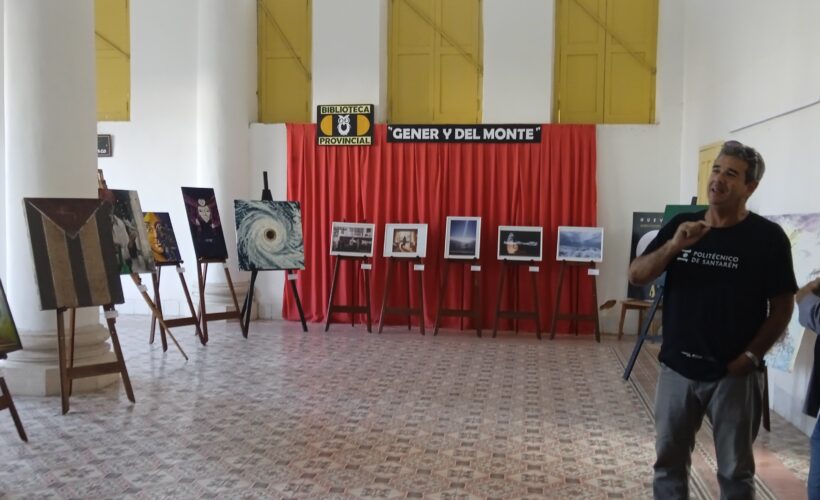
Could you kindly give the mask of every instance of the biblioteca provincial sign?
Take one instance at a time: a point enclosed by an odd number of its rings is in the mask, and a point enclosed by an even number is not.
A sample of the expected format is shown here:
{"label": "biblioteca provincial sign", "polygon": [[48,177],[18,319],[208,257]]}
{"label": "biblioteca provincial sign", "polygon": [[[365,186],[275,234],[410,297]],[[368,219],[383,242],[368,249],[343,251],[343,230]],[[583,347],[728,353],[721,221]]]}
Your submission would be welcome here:
{"label": "biblioteca provincial sign", "polygon": [[370,104],[353,104],[349,105],[317,105],[317,145],[372,145],[373,139],[373,127],[374,105]]}

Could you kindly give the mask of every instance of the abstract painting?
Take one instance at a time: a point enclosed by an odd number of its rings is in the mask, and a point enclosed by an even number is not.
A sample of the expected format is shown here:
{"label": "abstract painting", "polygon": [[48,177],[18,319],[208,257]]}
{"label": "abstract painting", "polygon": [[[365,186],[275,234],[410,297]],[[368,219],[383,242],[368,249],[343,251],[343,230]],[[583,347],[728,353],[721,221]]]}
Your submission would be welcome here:
{"label": "abstract painting", "polygon": [[111,220],[112,204],[99,199],[24,198],[25,211],[28,225],[42,310],[83,307],[124,303],[123,295],[113,238]]}
{"label": "abstract painting", "polygon": [[235,200],[235,213],[237,241],[237,249],[240,269],[248,271],[259,270],[301,270],[305,268],[304,247],[300,206],[298,202],[276,201],[257,201]]}
{"label": "abstract painting", "polygon": [[0,358],[5,354],[22,348],[21,342],[12,316],[2,283],[0,281]]}
{"label": "abstract painting", "polygon": [[220,260],[227,260],[228,254],[213,188],[181,187],[195,251],[197,259]]}
{"label": "abstract painting", "polygon": [[498,246],[497,259],[503,260],[542,261],[542,239],[543,231],[542,227],[532,226],[498,226]]}
{"label": "abstract painting", "polygon": [[375,229],[375,224],[358,223],[332,222],[330,255],[362,257],[371,257],[373,254],[373,244]]}
{"label": "abstract painting", "polygon": [[480,255],[480,239],[481,217],[468,217],[448,216],[446,222],[445,247],[445,258],[454,259],[478,259]]}
{"label": "abstract painting", "polygon": [[422,258],[426,256],[427,231],[427,224],[387,224],[385,230],[384,257],[418,258]]}
{"label": "abstract painting", "polygon": [[113,207],[111,219],[115,253],[120,274],[149,273],[154,271],[155,265],[145,226],[142,220],[142,212],[137,191],[106,189],[99,189],[99,198],[111,203]]}
{"label": "abstract painting", "polygon": [[559,226],[558,231],[556,260],[561,261],[590,262],[601,262],[603,257],[603,227],[585,227]]}
{"label": "abstract painting", "polygon": [[[785,232],[791,242],[793,265],[798,286],[802,286],[820,275],[820,213],[812,214],[794,214],[770,216],[766,216],[767,219],[780,225]],[[767,365],[773,368],[789,372],[793,369],[798,349],[801,343],[804,329],[798,322],[798,311],[795,307],[792,317],[781,340],[777,342],[765,357]]]}
{"label": "abstract painting", "polygon": [[148,240],[155,262],[159,265],[174,265],[182,263],[181,256],[172,225],[169,214],[165,212],[145,212],[143,218],[146,229]]}

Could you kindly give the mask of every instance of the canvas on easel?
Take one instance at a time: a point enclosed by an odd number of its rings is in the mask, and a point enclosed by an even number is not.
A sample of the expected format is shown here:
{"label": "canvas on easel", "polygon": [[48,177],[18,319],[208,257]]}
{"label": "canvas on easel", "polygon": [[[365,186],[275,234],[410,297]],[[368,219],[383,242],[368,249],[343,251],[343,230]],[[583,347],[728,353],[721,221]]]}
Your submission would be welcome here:
{"label": "canvas on easel", "polygon": [[[113,305],[124,302],[112,233],[111,204],[99,199],[23,198],[42,310],[56,310],[58,354],[59,361],[62,409],[63,414],[68,412],[71,383],[74,379],[113,373],[120,373],[129,401],[135,401],[115,327],[116,312]],[[74,312],[77,307],[103,306],[116,362],[74,367]],[[70,309],[72,319],[69,332],[70,354],[66,352],[64,313]]]}
{"label": "canvas on easel", "polygon": [[164,323],[160,310],[147,293],[147,288],[142,284],[141,273],[150,273],[154,276],[156,268],[144,221],[137,191],[109,189],[102,170],[98,169],[98,197],[112,204],[112,210],[110,220],[115,251],[115,255],[120,274],[129,275],[155,318],[161,323],[186,361],[188,357],[176,339]]}
{"label": "canvas on easel", "polygon": [[[241,313],[232,280],[227,263],[228,254],[214,189],[210,188],[184,187],[181,188],[197,261],[197,267],[199,298],[198,316],[201,334],[201,341],[204,345],[208,340],[208,321],[239,319],[242,335],[247,338],[247,328],[242,320]],[[206,310],[205,292],[209,264],[221,264],[223,268],[235,310],[209,313]]]}
{"label": "canvas on easel", "polygon": [[[22,345],[16,328],[2,283],[0,281],[0,360],[5,359],[7,353],[22,349]],[[19,436],[24,441],[28,441],[27,437],[13,401],[11,394],[5,382],[4,378],[0,375],[0,410],[8,409],[11,415]]]}
{"label": "canvas on easel", "polygon": [[[349,313],[352,327],[355,323],[355,313],[365,314],[368,334],[372,332],[372,320],[370,306],[370,285],[369,272],[372,266],[368,261],[373,254],[375,231],[375,224],[369,223],[353,223],[333,221],[331,225],[331,239],[330,255],[336,258],[331,284],[326,315],[325,331],[328,331],[333,313]],[[354,267],[349,293],[351,300],[346,304],[338,304],[334,302],[340,279],[340,269],[343,262],[351,262]],[[364,280],[364,304],[357,302],[356,298],[358,287],[356,270],[360,270],[363,274]]]}
{"label": "canvas on easel", "polygon": [[[477,336],[481,338],[481,315],[480,272],[481,268],[479,264],[481,236],[481,218],[470,216],[447,216],[445,223],[446,229],[445,233],[444,258],[440,282],[438,304],[433,336],[437,336],[443,316],[451,316],[473,319]],[[459,281],[462,287],[461,292],[463,296],[464,275],[465,269],[469,269],[471,277],[470,293],[472,298],[472,304],[470,308],[466,309],[462,307],[454,308],[445,307],[444,298],[451,285],[449,281],[449,273],[451,264],[460,264],[462,277]]]}
{"label": "canvas on easel", "polygon": [[[581,320],[593,321],[595,340],[600,343],[600,326],[598,313],[597,278],[599,271],[595,264],[603,261],[604,231],[602,227],[566,226],[559,226],[557,236],[556,259],[560,264],[551,328],[551,339],[555,338],[557,322],[563,319],[569,320],[577,326],[577,322]],[[566,268],[578,270],[578,280],[582,271],[585,267],[586,275],[592,279],[592,312],[587,314],[579,314],[577,297],[571,301],[572,309],[571,313],[561,313],[560,308],[565,272]]]}
{"label": "canvas on easel", "polygon": [[[165,212],[144,212],[143,219],[145,225],[149,243],[156,265],[156,270],[152,275],[152,280],[154,291],[153,301],[160,315],[152,314],[149,343],[153,343],[158,322],[162,347],[163,351],[167,351],[166,333],[172,336],[166,327],[186,326],[191,325],[195,326],[196,333],[201,342],[204,340],[197,316],[184,275],[183,263],[169,214]],[[191,315],[168,319],[164,317],[160,292],[160,285],[163,267],[174,267],[178,275]],[[165,322],[159,322],[160,317]]]}

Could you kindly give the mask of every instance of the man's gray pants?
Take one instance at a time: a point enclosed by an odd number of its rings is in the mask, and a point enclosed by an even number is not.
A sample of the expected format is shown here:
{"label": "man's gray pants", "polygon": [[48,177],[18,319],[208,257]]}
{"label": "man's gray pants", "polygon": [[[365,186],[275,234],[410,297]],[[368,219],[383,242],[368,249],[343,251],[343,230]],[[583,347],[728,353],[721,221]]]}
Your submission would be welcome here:
{"label": "man's gray pants", "polygon": [[656,456],[653,489],[655,500],[689,499],[688,478],[695,438],[706,414],[712,423],[718,469],[717,477],[721,493],[721,499],[754,499],[754,468],[753,443],[760,426],[762,407],[760,372],[755,371],[742,377],[725,377],[715,382],[704,382],[691,380],[663,365],[658,382],[655,403],[656,437]]}

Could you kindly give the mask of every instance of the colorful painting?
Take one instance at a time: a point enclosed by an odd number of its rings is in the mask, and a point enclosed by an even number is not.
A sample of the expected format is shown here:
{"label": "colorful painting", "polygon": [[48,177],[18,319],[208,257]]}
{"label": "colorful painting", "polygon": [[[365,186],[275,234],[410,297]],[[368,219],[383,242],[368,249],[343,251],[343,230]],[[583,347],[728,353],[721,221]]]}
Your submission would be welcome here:
{"label": "colorful painting", "polygon": [[169,214],[164,212],[145,212],[143,218],[146,229],[148,240],[155,262],[159,265],[174,265],[182,263],[181,256],[172,225]]}
{"label": "colorful painting", "polygon": [[481,217],[466,217],[448,216],[446,222],[445,249],[445,258],[454,259],[478,259],[480,255],[480,237]]}
{"label": "colorful painting", "polygon": [[23,348],[12,316],[2,283],[0,281],[0,359],[7,353]]}
{"label": "colorful painting", "polygon": [[[630,262],[643,254],[649,244],[657,235],[663,223],[663,213],[655,212],[633,212],[632,235],[630,254]],[[653,300],[656,294],[655,283],[644,286],[639,286],[628,283],[628,290],[627,297],[632,299],[645,300]]]}
{"label": "colorful painting", "polygon": [[213,188],[181,187],[195,251],[197,259],[220,260],[227,260],[228,254]]}
{"label": "colorful painting", "polygon": [[[792,246],[793,265],[798,286],[802,286],[820,275],[820,213],[813,214],[797,214],[770,216],[765,217],[780,225],[788,236]],[[772,348],[766,356],[766,362],[769,367],[789,372],[793,369],[798,349],[801,343],[804,329],[798,322],[798,311],[796,306],[783,338]]]}
{"label": "colorful painting", "polygon": [[385,230],[385,240],[383,252],[384,257],[417,258],[422,258],[426,256],[427,231],[427,224],[387,224]]}
{"label": "colorful painting", "polygon": [[117,304],[124,302],[111,222],[112,204],[99,199],[24,198],[25,208],[42,310],[47,310]]}
{"label": "colorful painting", "polygon": [[497,258],[501,260],[542,261],[543,228],[534,226],[498,226],[498,245]]}
{"label": "colorful painting", "polygon": [[304,247],[300,206],[298,202],[276,201],[257,201],[235,200],[235,214],[237,238],[237,249],[240,269],[248,271],[259,270],[284,270],[305,269]]}
{"label": "colorful painting", "polygon": [[330,255],[334,255],[360,257],[371,257],[373,254],[373,245],[375,230],[375,224],[358,223],[332,222]]}
{"label": "colorful painting", "polygon": [[111,219],[115,254],[120,274],[149,273],[154,271],[155,265],[145,226],[141,219],[142,212],[137,191],[106,189],[99,189],[99,198],[111,203],[113,207]]}

